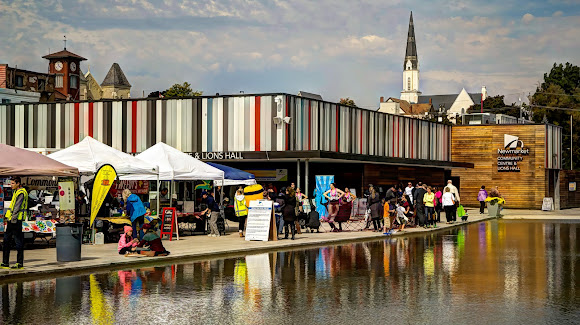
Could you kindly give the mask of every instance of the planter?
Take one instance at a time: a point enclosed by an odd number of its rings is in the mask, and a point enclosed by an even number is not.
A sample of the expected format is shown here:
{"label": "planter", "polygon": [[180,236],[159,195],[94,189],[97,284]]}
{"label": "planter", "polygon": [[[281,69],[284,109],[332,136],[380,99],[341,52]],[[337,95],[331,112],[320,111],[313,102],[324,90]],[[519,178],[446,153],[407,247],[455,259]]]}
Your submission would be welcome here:
{"label": "planter", "polygon": [[501,209],[501,205],[497,203],[487,202],[488,215],[491,217],[501,217],[500,213]]}

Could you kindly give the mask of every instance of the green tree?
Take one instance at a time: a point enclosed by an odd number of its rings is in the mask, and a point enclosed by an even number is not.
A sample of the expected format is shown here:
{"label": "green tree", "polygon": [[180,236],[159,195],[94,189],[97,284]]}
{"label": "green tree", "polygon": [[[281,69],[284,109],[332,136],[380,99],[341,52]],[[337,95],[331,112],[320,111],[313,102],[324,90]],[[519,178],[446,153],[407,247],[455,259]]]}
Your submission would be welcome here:
{"label": "green tree", "polygon": [[180,97],[184,97],[201,96],[203,93],[203,91],[193,91],[190,84],[187,82],[182,83],[184,84],[175,84],[165,91],[163,93],[166,98]]}
{"label": "green tree", "polygon": [[[532,118],[535,122],[540,123],[547,122],[552,124],[561,126],[563,134],[563,143],[562,162],[564,168],[569,168],[571,157],[578,157],[580,154],[580,138],[577,131],[572,138],[573,143],[572,156],[570,149],[570,117],[572,114],[573,122],[573,130],[579,130],[580,126],[580,68],[570,63],[562,64],[554,64],[550,72],[544,74],[544,81],[537,87],[536,91],[530,98],[530,106],[532,113]],[[575,161],[575,169],[579,169],[580,165],[580,161]]]}
{"label": "green tree", "polygon": [[345,97],[347,98],[340,98],[339,104],[353,107],[357,107],[357,106],[354,101],[355,100],[348,98],[350,97]]}
{"label": "green tree", "polygon": [[[487,97],[483,102],[483,113],[504,114],[519,118],[520,116],[520,108],[513,103],[510,106],[506,105],[504,100],[505,96],[503,95],[498,95],[494,96]],[[481,104],[476,104],[467,109],[468,114],[481,112]],[[523,111],[523,118],[528,118],[527,111]]]}

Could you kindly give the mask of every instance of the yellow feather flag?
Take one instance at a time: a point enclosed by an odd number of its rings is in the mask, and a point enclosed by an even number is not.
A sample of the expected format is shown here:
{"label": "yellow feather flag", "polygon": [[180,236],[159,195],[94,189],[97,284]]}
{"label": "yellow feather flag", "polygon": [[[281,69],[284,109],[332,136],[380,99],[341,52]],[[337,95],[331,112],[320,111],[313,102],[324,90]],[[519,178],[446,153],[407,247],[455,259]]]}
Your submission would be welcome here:
{"label": "yellow feather flag", "polygon": [[113,183],[117,177],[117,173],[112,165],[107,164],[100,167],[95,176],[93,184],[93,188],[91,194],[91,206],[90,225],[92,226],[93,223],[101,206]]}

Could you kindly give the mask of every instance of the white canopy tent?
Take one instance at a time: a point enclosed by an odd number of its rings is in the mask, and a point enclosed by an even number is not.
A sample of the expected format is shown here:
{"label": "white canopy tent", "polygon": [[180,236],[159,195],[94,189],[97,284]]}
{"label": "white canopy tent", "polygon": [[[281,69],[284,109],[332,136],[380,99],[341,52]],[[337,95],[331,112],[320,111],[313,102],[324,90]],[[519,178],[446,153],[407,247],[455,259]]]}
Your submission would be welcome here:
{"label": "white canopy tent", "polygon": [[[209,165],[181,151],[162,142],[160,142],[136,156],[136,157],[142,160],[153,163],[159,166],[159,180],[171,181],[170,192],[170,199],[173,195],[173,181],[180,180],[219,180],[223,182],[224,178],[224,171]],[[159,199],[157,199],[157,208],[159,211]],[[179,241],[179,233],[177,230],[177,238]]]}
{"label": "white canopy tent", "polygon": [[121,180],[135,180],[158,179],[158,169],[157,165],[142,160],[111,147],[91,137],[87,136],[83,140],[76,144],[51,154],[47,156],[66,165],[78,168],[81,174],[95,174],[101,166],[105,164],[111,164],[115,169]]}
{"label": "white canopy tent", "polygon": [[[160,142],[135,157],[140,159],[155,164],[159,167],[159,179],[168,181],[179,180],[224,180],[224,172],[203,162],[164,143]],[[145,180],[150,179],[154,178],[145,178]]]}

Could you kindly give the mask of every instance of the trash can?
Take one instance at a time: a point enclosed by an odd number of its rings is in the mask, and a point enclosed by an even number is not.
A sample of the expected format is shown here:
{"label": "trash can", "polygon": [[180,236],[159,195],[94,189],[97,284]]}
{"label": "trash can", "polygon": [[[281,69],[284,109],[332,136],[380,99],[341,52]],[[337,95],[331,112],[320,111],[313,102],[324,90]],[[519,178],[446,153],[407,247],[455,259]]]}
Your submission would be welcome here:
{"label": "trash can", "polygon": [[84,228],[82,223],[60,223],[56,225],[56,238],[57,262],[81,261],[82,230]]}

